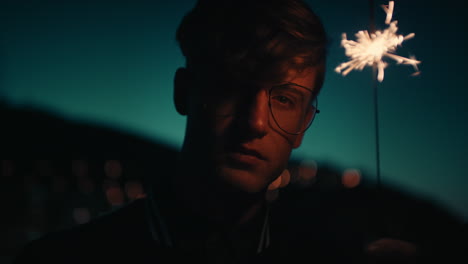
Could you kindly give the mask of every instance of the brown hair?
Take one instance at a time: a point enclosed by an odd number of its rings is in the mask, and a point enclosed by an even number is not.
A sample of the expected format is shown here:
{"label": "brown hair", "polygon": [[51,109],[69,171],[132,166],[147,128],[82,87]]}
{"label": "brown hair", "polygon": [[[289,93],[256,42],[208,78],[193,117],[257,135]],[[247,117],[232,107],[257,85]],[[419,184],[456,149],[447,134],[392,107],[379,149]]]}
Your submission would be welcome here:
{"label": "brown hair", "polygon": [[203,66],[210,71],[214,70],[222,74],[228,74],[230,78],[245,78],[259,80],[279,81],[290,70],[300,71],[309,67],[317,67],[320,72],[316,89],[320,89],[324,80],[327,40],[325,30],[318,16],[301,0],[199,0],[196,5],[183,19],[177,31],[177,39],[189,69]]}

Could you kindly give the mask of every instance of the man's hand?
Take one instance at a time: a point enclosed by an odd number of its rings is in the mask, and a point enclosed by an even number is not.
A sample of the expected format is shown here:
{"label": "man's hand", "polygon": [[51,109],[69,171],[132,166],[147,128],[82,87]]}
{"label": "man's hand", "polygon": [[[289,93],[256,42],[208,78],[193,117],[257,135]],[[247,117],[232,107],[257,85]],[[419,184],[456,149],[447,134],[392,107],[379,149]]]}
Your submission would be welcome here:
{"label": "man's hand", "polygon": [[366,246],[365,251],[370,263],[416,263],[419,253],[418,248],[415,244],[405,241],[396,239],[386,238],[382,238],[372,242]]}

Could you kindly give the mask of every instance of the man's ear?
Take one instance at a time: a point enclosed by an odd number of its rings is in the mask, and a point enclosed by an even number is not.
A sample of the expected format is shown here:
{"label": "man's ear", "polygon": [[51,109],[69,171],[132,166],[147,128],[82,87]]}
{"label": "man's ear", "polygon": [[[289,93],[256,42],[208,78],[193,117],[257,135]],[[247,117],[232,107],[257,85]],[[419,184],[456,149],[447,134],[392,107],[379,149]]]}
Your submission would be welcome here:
{"label": "man's ear", "polygon": [[187,115],[188,88],[190,81],[188,70],[185,68],[178,68],[175,74],[174,81],[174,92],[173,96],[175,107],[178,113],[182,115]]}

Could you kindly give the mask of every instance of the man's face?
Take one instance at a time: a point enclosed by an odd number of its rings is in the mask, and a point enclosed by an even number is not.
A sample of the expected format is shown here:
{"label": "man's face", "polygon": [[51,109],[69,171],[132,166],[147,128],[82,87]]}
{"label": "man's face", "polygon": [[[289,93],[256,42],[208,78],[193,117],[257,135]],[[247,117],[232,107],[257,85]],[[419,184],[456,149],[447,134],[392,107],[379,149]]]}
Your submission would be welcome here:
{"label": "man's face", "polygon": [[[275,121],[270,110],[269,102],[271,87],[288,83],[310,88],[315,95],[316,68],[310,68],[299,73],[291,71],[281,83],[234,83],[227,80],[215,80],[211,79],[197,84],[196,93],[188,93],[188,123],[186,137],[186,142],[193,154],[208,166],[214,169],[214,183],[226,185],[235,189],[251,193],[262,191],[281,174],[286,167],[292,150],[300,145],[303,134],[295,135],[287,133],[281,129]],[[201,155],[206,155],[206,159],[200,159]],[[300,122],[308,122],[306,119]],[[276,100],[285,100],[281,98]]]}

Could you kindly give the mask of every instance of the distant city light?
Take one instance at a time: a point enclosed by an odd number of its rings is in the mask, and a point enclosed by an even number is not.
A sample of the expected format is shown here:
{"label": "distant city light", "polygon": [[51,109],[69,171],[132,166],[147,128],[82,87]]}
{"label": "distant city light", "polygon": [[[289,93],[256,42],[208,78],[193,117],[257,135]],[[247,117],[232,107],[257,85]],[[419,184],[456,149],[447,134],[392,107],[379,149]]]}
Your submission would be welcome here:
{"label": "distant city light", "polygon": [[318,169],[316,161],[312,160],[303,160],[299,166],[298,167],[298,171],[297,180],[300,185],[307,186],[311,184],[316,180],[317,172]]}
{"label": "distant city light", "polygon": [[111,185],[105,190],[106,194],[107,201],[108,201],[110,205],[115,206],[119,206],[125,203],[125,199],[124,194],[122,190],[119,186],[113,185]]}
{"label": "distant city light", "polygon": [[91,218],[91,213],[90,215],[89,209],[85,208],[75,208],[73,211],[73,218],[76,224],[83,224],[88,222]]}
{"label": "distant city light", "polygon": [[125,190],[127,197],[131,200],[133,200],[145,197],[145,195],[143,187],[141,183],[137,181],[129,181],[125,183]]}
{"label": "distant city light", "polygon": [[346,188],[354,188],[358,186],[360,184],[361,180],[361,173],[359,170],[355,169],[348,169],[344,171],[342,175],[341,180],[342,185]]}
{"label": "distant city light", "polygon": [[106,176],[112,179],[116,179],[120,177],[121,177],[122,171],[122,167],[120,162],[116,160],[107,160],[105,163],[104,168]]}

